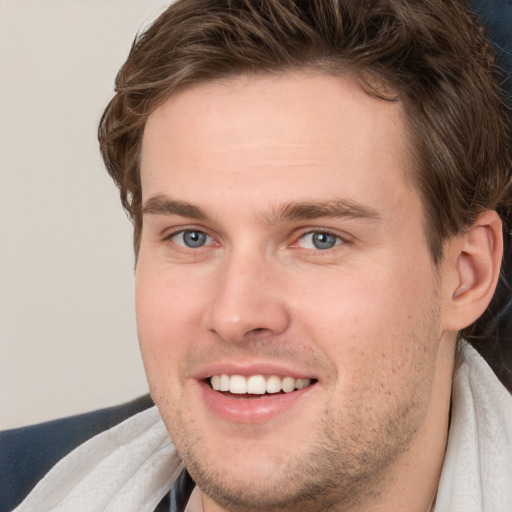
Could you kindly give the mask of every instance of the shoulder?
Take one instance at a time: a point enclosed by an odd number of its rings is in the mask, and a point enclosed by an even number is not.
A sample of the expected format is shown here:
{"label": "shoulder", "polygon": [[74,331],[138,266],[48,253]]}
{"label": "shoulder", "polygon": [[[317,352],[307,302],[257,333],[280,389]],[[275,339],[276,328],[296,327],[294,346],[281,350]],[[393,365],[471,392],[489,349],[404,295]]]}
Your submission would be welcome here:
{"label": "shoulder", "polygon": [[87,413],[30,426],[0,432],[0,512],[6,512],[12,510],[30,491],[45,474],[62,458],[78,446],[96,435],[115,426],[131,416],[150,407],[154,404],[148,394],[128,403]]}

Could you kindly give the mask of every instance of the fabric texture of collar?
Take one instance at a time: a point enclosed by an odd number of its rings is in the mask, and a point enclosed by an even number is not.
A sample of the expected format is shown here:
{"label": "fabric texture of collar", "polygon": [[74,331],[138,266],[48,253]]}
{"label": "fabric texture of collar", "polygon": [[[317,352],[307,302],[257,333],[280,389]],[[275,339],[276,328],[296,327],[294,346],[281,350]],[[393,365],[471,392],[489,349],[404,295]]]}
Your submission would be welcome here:
{"label": "fabric texture of collar", "polygon": [[170,489],[184,467],[169,437],[165,426],[156,406],[135,415],[109,430],[105,431],[86,442],[59,461],[14,511],[18,512],[153,512],[163,497]]}
{"label": "fabric texture of collar", "polygon": [[438,490],[435,512],[512,512],[512,397],[500,382],[482,357],[469,345],[465,345],[462,350],[460,367],[456,371],[452,388],[452,408],[450,429],[445,458]]}

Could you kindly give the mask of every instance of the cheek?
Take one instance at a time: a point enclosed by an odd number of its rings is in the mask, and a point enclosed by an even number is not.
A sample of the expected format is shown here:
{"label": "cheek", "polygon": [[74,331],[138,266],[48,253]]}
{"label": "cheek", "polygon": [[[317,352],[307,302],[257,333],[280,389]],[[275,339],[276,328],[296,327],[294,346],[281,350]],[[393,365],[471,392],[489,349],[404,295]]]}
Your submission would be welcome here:
{"label": "cheek", "polygon": [[313,342],[322,348],[328,358],[333,361],[338,369],[338,378],[342,381],[352,381],[371,376],[373,371],[402,377],[415,358],[425,349],[426,338],[431,339],[428,330],[436,327],[432,322],[432,312],[427,311],[434,295],[432,274],[409,271],[410,266],[399,259],[395,265],[365,267],[364,272],[354,269],[333,276],[329,279],[305,279],[297,282],[297,289],[293,295],[300,298],[293,302],[295,310],[294,318],[300,323],[300,329]]}
{"label": "cheek", "polygon": [[138,335],[144,365],[152,394],[155,389],[159,384],[164,385],[169,389],[177,389],[177,385],[169,386],[169,383],[177,384],[180,373],[179,363],[184,360],[191,339],[199,339],[201,300],[201,294],[198,286],[193,283],[170,277],[158,267],[139,260],[136,277],[136,312]]}
{"label": "cheek", "polygon": [[148,339],[155,344],[168,344],[173,338],[180,339],[185,325],[198,324],[201,306],[205,299],[205,292],[207,285],[204,275],[195,275],[187,269],[174,268],[156,258],[145,257],[141,253],[136,272],[136,309],[139,334]]}
{"label": "cheek", "polygon": [[[291,294],[291,303],[295,311],[294,318],[312,330],[311,335],[316,330],[326,342],[330,340],[337,346],[336,340],[342,339],[345,346],[358,343],[374,330],[385,330],[389,321],[401,306],[402,301],[393,296],[389,292],[389,283],[391,279],[385,276],[383,272],[358,271],[353,269],[348,269],[325,276],[312,273],[294,281],[296,288]],[[372,340],[367,339],[367,343]]]}

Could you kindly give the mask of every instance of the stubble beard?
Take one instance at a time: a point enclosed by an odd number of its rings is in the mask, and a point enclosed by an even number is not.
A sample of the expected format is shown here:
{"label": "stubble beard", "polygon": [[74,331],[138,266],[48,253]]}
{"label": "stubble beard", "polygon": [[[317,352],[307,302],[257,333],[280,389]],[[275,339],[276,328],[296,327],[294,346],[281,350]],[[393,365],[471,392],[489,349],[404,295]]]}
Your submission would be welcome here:
{"label": "stubble beard", "polygon": [[[202,433],[208,426],[195,424],[187,419],[186,411],[175,410],[171,416],[169,407],[159,407],[179,454],[192,477],[203,493],[229,512],[293,512],[297,511],[322,512],[365,510],[365,504],[377,500],[393,476],[393,468],[402,453],[406,452],[425,419],[440,336],[438,332],[439,312],[431,310],[425,316],[422,328],[410,335],[409,342],[415,346],[415,356],[408,369],[424,368],[404,384],[400,399],[376,419],[371,406],[360,405],[361,399],[378,389],[375,384],[350,402],[344,415],[326,408],[322,419],[317,422],[311,430],[314,441],[287,453],[263,455],[256,465],[249,463],[244,471],[240,469],[244,464],[244,453],[240,454],[238,470],[230,470],[222,459],[213,463],[208,457],[209,446]],[[229,450],[229,439],[224,449]],[[247,443],[252,443],[248,436]]]}
{"label": "stubble beard", "polygon": [[[260,462],[256,468],[249,464],[244,478],[243,471],[228,471],[220,460],[214,467],[203,455],[208,448],[205,440],[189,431],[184,437],[182,429],[178,451],[193,479],[204,493],[228,512],[293,512],[297,511],[320,512],[329,512],[361,509],[365,503],[375,500],[387,483],[386,476],[399,455],[406,450],[418,427],[402,424],[397,418],[382,429],[373,431],[373,440],[361,439],[365,435],[357,436],[333,431],[332,423],[324,422],[323,428],[313,430],[322,434],[305,450],[284,453],[280,456],[272,455]],[[403,411],[397,415],[403,420],[407,412]],[[227,442],[225,450],[230,450]]]}
{"label": "stubble beard", "polygon": [[[208,450],[207,441],[201,437],[200,430],[187,425],[175,423],[171,437],[178,440],[177,445],[178,451],[188,471],[203,493],[227,511],[234,512],[293,512],[297,511],[324,512],[364,510],[365,504],[377,500],[380,493],[384,491],[393,467],[400,455],[407,451],[411,441],[423,423],[424,415],[418,412],[415,402],[410,402],[408,406],[397,409],[392,417],[371,429],[365,424],[366,418],[347,420],[352,427],[350,432],[335,428],[339,421],[332,421],[328,410],[326,418],[311,431],[317,437],[311,445],[279,455],[270,454],[256,465],[248,464],[246,469],[230,470],[222,460],[217,460],[214,465],[205,454]],[[228,439],[225,449],[230,450]],[[241,452],[240,461],[245,456]],[[252,443],[249,437],[247,443]]]}

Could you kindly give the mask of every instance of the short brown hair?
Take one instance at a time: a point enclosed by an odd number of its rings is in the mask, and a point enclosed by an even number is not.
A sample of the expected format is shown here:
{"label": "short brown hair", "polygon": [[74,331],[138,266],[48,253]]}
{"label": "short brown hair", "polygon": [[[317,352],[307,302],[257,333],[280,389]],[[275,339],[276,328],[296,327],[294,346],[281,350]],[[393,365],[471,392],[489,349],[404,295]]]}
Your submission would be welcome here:
{"label": "short brown hair", "polygon": [[179,87],[236,75],[270,73],[296,69],[312,69],[331,74],[353,76],[369,93],[385,99],[401,101],[406,112],[413,165],[412,175],[422,200],[425,231],[434,262],[440,262],[444,240],[471,225],[483,210],[494,209],[498,211],[508,226],[511,197],[511,159],[510,131],[502,94],[499,89],[492,47],[467,7],[459,0],[177,0],[146,30],[136,37],[128,58],[117,75],[115,95],[104,112],[99,129],[101,151],[108,171],[119,188],[122,202],[134,224],[134,247],[138,253],[142,224],[139,161],[143,131],[148,116]]}

